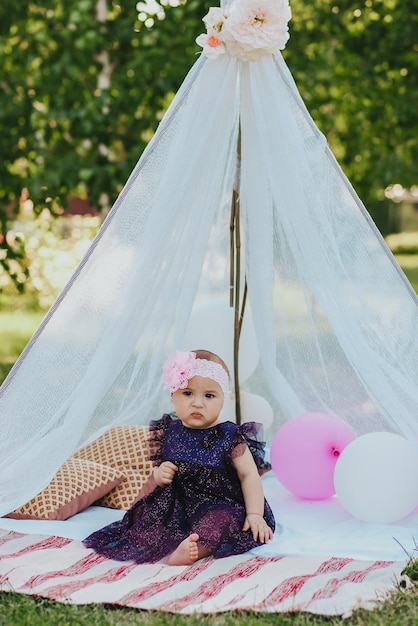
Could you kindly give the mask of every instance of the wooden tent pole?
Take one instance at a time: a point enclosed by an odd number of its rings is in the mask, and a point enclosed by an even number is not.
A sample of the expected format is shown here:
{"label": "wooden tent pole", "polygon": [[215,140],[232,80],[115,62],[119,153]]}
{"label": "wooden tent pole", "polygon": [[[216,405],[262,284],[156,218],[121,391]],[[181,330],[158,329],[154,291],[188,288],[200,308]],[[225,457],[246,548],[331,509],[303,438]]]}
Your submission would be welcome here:
{"label": "wooden tent pole", "polygon": [[239,187],[241,152],[241,131],[239,127],[237,149],[237,173],[232,198],[230,226],[230,306],[234,308],[234,332],[233,355],[234,379],[235,401],[235,415],[237,424],[241,424],[242,419],[241,410],[239,376],[239,343],[245,308],[247,292],[247,282],[245,281],[242,304],[240,304],[241,260],[240,206]]}

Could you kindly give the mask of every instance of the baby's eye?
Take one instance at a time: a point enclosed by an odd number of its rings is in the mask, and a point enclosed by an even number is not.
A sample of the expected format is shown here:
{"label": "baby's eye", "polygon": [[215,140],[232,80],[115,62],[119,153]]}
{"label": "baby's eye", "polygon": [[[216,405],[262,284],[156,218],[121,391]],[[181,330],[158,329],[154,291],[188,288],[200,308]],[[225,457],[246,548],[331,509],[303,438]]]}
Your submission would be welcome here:
{"label": "baby's eye", "polygon": [[191,396],[191,392],[189,391],[185,391],[184,390],[183,395],[187,396]]}
{"label": "baby's eye", "polygon": [[214,398],[215,396],[215,395],[211,393],[207,393],[206,395],[205,393],[206,398]]}

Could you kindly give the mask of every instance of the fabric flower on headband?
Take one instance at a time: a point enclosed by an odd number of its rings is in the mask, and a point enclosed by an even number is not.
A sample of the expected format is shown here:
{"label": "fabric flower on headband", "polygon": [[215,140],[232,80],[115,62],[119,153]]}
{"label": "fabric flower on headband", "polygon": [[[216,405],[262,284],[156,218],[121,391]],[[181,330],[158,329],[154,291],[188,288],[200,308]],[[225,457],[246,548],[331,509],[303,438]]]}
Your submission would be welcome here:
{"label": "fabric flower on headband", "polygon": [[169,389],[172,394],[179,389],[183,389],[187,388],[189,380],[195,376],[200,376],[211,379],[218,383],[225,396],[228,392],[229,388],[229,377],[225,369],[218,363],[204,359],[197,358],[195,352],[183,352],[177,351],[174,356],[168,359],[164,365],[163,371],[164,373],[164,388]]}
{"label": "fabric flower on headband", "polygon": [[173,357],[167,360],[164,366],[164,388],[169,389],[171,393],[175,392],[176,390],[186,388],[189,380],[192,377],[193,367],[197,355],[193,352],[183,352],[177,351]]}
{"label": "fabric flower on headband", "polygon": [[284,48],[289,38],[288,23],[291,18],[291,10],[287,0],[233,0],[225,8],[211,7],[208,13],[203,19],[208,33],[197,36],[196,42],[203,48],[203,54],[212,59],[216,58],[225,53],[243,60],[256,60],[265,55],[272,54]]}

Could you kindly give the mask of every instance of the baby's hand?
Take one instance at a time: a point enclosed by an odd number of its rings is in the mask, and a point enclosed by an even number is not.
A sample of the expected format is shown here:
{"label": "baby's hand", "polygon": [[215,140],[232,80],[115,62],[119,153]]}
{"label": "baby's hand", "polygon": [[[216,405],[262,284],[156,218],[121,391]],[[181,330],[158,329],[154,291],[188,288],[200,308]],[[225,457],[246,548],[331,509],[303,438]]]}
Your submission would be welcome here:
{"label": "baby's hand", "polygon": [[273,538],[273,533],[271,529],[267,524],[264,519],[262,515],[254,514],[247,514],[243,527],[243,531],[251,530],[254,540],[263,543],[268,543],[269,540]]}
{"label": "baby's hand", "polygon": [[170,461],[164,461],[158,466],[154,468],[154,478],[158,486],[162,487],[163,486],[170,484],[173,480],[175,473],[179,468]]}

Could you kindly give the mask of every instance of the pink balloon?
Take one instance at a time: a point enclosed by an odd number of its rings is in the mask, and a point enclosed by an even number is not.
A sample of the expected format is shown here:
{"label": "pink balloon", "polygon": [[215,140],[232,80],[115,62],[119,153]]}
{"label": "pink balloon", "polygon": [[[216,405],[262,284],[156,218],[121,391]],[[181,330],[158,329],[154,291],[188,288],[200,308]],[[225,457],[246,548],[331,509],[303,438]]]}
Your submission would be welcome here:
{"label": "pink balloon", "polygon": [[356,438],[356,434],[350,426],[340,418],[329,414],[317,413],[305,413],[290,420],[279,429],[274,438],[271,446],[270,459],[273,471],[282,485],[292,493],[304,499],[317,500],[326,499],[335,493],[334,480],[334,468],[341,452],[348,444]]}

